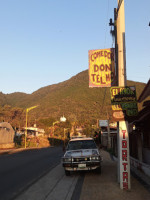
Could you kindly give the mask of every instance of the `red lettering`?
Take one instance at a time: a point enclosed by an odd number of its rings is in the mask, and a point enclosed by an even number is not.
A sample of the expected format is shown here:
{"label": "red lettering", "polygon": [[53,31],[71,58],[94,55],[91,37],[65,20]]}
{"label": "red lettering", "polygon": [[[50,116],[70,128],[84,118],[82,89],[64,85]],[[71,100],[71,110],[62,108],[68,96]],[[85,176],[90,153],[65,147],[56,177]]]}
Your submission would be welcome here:
{"label": "red lettering", "polygon": [[125,139],[125,136],[126,130],[122,130],[123,135],[123,139]]}
{"label": "red lettering", "polygon": [[125,172],[127,169],[127,167],[128,163],[123,163],[124,169]]}
{"label": "red lettering", "polygon": [[94,55],[94,59],[98,58],[97,57],[97,53],[95,51]]}
{"label": "red lettering", "polygon": [[114,54],[112,52],[102,51],[97,51],[99,52],[95,52],[91,55],[90,59],[93,63],[94,61],[95,60],[99,57],[107,57],[109,59],[114,60]]}
{"label": "red lettering", "polygon": [[107,63],[105,66],[106,70],[104,71],[111,71],[111,63],[108,67]]}
{"label": "red lettering", "polygon": [[123,181],[128,182],[128,172],[123,172]]}
{"label": "red lettering", "polygon": [[123,189],[128,190],[128,183],[127,182],[123,182]]}
{"label": "red lettering", "polygon": [[101,65],[100,66],[100,70],[103,71],[105,70],[103,69],[105,69],[103,64]]}
{"label": "red lettering", "polygon": [[98,65],[94,65],[94,72],[98,72],[99,68]]}
{"label": "red lettering", "polygon": [[103,71],[107,72],[111,71],[111,65],[108,66],[107,64],[104,65],[102,64],[99,66],[95,64],[94,65],[94,72]]}
{"label": "red lettering", "polygon": [[122,148],[127,148],[127,141],[126,140],[122,140]]}
{"label": "red lettering", "polygon": [[106,82],[103,82],[103,77],[101,77],[101,84],[106,84]]}
{"label": "red lettering", "polygon": [[107,57],[107,51],[104,51],[104,56]]}
{"label": "red lettering", "polygon": [[97,83],[100,83],[100,78],[98,74],[97,77]]}
{"label": "red lettering", "polygon": [[127,150],[122,150],[122,159],[123,161],[127,161]]}
{"label": "red lettering", "polygon": [[94,61],[93,56],[92,54],[91,57],[91,61]]}
{"label": "red lettering", "polygon": [[110,74],[106,74],[106,81],[110,81]]}
{"label": "red lettering", "polygon": [[108,58],[110,59],[111,55],[110,51],[108,54]]}
{"label": "red lettering", "polygon": [[95,78],[96,74],[91,74],[92,78],[92,82],[95,82]]}

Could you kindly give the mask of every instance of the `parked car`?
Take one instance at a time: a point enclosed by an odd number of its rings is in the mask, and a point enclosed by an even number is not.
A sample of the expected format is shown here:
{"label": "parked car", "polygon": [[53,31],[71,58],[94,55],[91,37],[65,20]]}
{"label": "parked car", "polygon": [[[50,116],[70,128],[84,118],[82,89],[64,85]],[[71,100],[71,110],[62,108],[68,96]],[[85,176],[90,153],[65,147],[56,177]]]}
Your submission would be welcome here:
{"label": "parked car", "polygon": [[94,140],[91,138],[77,138],[75,139],[71,139],[68,144],[66,150],[66,151],[62,159],[62,163],[65,170],[65,174],[68,176],[69,176],[71,171],[90,170],[95,170],[99,173],[101,173],[101,167],[102,157],[96,145]]}

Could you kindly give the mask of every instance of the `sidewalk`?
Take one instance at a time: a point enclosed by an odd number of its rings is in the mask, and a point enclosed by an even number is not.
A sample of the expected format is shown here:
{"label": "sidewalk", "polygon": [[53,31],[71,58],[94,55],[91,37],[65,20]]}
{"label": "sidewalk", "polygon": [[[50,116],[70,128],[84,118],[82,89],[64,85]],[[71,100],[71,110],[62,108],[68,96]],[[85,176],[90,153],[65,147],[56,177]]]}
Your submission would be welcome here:
{"label": "sidewalk", "polygon": [[84,184],[80,185],[81,191],[81,195],[75,195],[79,198],[74,198],[74,193],[80,190],[76,191],[77,184],[80,177],[80,173],[76,172],[69,177],[65,176],[63,167],[60,164],[56,167],[34,184],[25,191],[19,196],[18,196],[16,200],[150,200],[150,192],[135,178],[131,175],[131,190],[127,191],[121,190],[117,181],[117,163],[111,159],[108,152],[102,151],[103,156],[104,160],[103,159],[102,174],[100,175],[93,172],[89,172],[85,173],[85,176],[82,183]]}
{"label": "sidewalk", "polygon": [[116,162],[111,160],[110,156],[107,152],[103,151],[102,152],[104,160],[103,165],[102,172],[101,176],[94,176],[94,174],[90,174],[86,175],[82,189],[81,194],[80,200],[92,200],[90,199],[99,200],[149,200],[150,198],[150,192],[136,179],[131,175],[131,190],[129,191],[125,191],[120,189],[119,185],[117,182],[117,164]]}
{"label": "sidewalk", "polygon": [[65,176],[63,167],[61,163],[54,168],[47,174],[34,184],[25,191],[14,200],[71,200],[72,195],[74,190],[79,176],[75,174],[69,177]]}

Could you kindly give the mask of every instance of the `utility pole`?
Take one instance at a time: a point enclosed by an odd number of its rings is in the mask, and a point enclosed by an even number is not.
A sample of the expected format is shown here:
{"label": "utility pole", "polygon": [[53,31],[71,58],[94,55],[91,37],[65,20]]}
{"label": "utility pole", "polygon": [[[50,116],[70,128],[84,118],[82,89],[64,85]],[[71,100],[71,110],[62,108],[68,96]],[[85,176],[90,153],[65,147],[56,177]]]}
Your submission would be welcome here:
{"label": "utility pole", "polygon": [[[118,145],[118,180],[120,184],[120,188],[123,189],[127,189],[127,190],[131,189],[130,178],[130,166],[129,147],[129,139],[128,126],[128,122],[124,120],[125,121],[119,121],[119,126]],[[118,57],[118,86],[121,87],[125,87],[126,85],[126,58],[125,39],[125,21],[124,4],[124,0],[118,0],[117,19],[117,37]]]}

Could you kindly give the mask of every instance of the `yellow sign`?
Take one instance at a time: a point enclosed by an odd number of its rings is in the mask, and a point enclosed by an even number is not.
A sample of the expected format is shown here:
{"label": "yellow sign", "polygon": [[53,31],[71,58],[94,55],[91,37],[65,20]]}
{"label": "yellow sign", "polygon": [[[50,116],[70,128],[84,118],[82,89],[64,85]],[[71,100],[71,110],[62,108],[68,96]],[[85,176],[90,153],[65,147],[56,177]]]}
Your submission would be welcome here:
{"label": "yellow sign", "polygon": [[110,49],[96,50],[90,50],[89,53],[89,87],[110,87],[115,84],[115,57],[114,48]]}
{"label": "yellow sign", "polygon": [[122,110],[121,106],[119,105],[112,105],[112,110],[118,111],[116,110]]}

